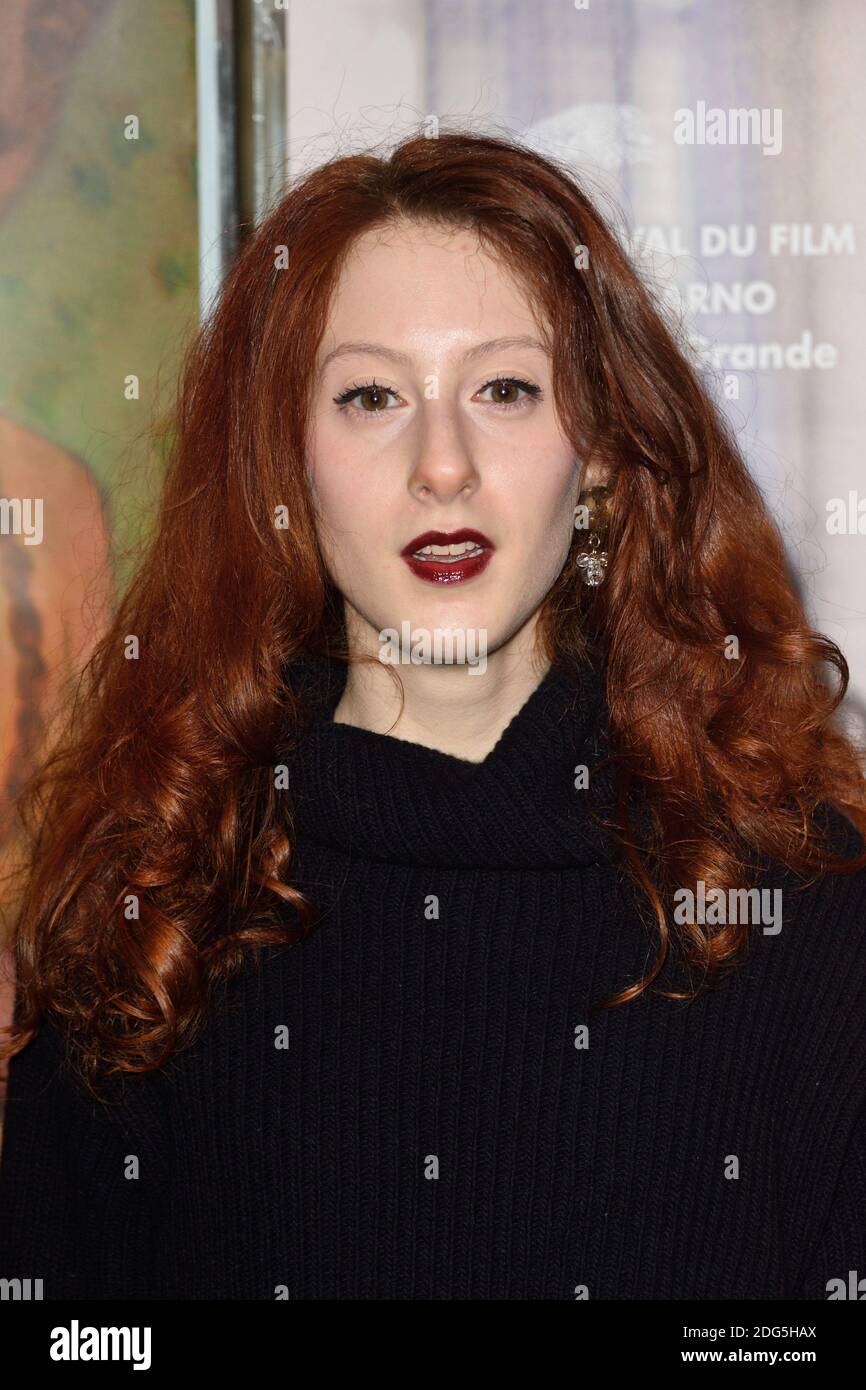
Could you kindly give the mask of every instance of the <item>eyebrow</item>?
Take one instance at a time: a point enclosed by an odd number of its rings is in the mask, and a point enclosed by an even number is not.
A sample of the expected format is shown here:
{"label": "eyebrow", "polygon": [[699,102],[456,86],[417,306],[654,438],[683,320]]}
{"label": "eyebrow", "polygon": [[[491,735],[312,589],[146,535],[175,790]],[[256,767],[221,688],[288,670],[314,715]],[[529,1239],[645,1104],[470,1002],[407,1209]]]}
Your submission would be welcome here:
{"label": "eyebrow", "polygon": [[[346,356],[364,353],[383,357],[404,366],[411,366],[413,360],[411,355],[375,342],[363,341],[353,341],[341,344],[330,352],[323,360],[320,370],[320,375],[324,373],[329,364],[336,359]],[[517,348],[527,348],[540,350],[547,355],[548,349],[539,340],[530,336],[514,336],[492,339],[476,344],[465,351],[459,360],[461,364],[494,351],[502,351]]]}

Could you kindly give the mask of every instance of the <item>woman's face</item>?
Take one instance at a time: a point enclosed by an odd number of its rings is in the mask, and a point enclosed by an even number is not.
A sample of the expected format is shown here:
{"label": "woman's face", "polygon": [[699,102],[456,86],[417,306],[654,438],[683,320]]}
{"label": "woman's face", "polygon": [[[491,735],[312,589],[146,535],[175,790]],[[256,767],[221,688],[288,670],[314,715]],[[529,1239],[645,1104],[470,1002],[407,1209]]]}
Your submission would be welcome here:
{"label": "woman's face", "polygon": [[[529,651],[539,607],[563,567],[572,537],[581,468],[554,415],[550,359],[523,287],[480,247],[475,234],[404,222],[368,233],[355,244],[335,290],[329,323],[319,349],[308,445],[308,463],[319,519],[319,536],[331,577],[343,595],[351,650],[380,651],[385,632],[461,632],[490,654],[507,645]],[[454,542],[447,537],[466,530],[479,534]],[[422,553],[431,531],[445,534]]]}

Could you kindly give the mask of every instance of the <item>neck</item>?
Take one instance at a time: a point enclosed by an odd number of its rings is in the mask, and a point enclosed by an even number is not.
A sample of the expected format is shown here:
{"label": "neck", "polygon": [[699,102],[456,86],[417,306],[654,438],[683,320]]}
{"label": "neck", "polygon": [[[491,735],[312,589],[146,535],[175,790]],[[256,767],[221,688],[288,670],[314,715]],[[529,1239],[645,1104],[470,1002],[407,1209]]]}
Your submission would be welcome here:
{"label": "neck", "polygon": [[350,665],[345,688],[334,714],[334,721],[416,743],[468,761],[481,762],[493,748],[507,726],[549,671],[549,662],[531,653],[504,647],[489,656],[484,670],[457,664],[403,664],[390,666],[377,661]]}
{"label": "neck", "polygon": [[[599,652],[590,661],[559,655],[535,687],[527,680],[528,695],[491,747],[504,707],[514,708],[515,685],[503,686],[491,661],[483,679],[495,676],[486,689],[503,693],[494,726],[482,722],[484,711],[495,707],[477,695],[469,707],[479,730],[477,744],[449,753],[439,736],[432,747],[386,727],[381,731],[334,720],[350,674],[364,670],[356,663],[322,654],[305,656],[286,666],[286,680],[300,701],[301,718],[279,742],[272,761],[287,765],[292,834],[301,842],[384,863],[453,868],[579,867],[611,858],[610,837],[603,824],[613,793],[605,695],[606,661]],[[447,686],[462,696],[453,713],[465,727],[464,702],[476,678],[463,670],[402,667],[409,676],[448,677]],[[443,729],[442,699],[436,701],[436,735]],[[393,674],[383,667],[376,686],[384,676],[388,689]],[[516,669],[524,677],[533,669],[526,663]],[[580,770],[590,771],[588,781],[577,779]]]}

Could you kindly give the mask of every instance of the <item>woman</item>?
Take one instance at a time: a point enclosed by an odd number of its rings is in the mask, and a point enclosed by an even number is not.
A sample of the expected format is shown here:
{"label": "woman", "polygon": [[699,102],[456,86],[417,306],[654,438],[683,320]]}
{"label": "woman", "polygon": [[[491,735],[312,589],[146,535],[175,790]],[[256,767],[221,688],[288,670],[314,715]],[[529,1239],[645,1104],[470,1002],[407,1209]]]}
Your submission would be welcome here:
{"label": "woman", "polygon": [[249,241],[186,365],[174,445],[153,545],[100,650],[46,784],[17,942],[19,994],[2,1173],[3,1275],[44,1276],[46,1297],[616,1299],[831,1297],[831,1281],[866,1266],[865,802],[859,754],[831,721],[848,681],[843,654],[807,626],[776,529],[715,407],[605,222],[564,170],[509,141],[454,133],[319,167],[286,196]]}

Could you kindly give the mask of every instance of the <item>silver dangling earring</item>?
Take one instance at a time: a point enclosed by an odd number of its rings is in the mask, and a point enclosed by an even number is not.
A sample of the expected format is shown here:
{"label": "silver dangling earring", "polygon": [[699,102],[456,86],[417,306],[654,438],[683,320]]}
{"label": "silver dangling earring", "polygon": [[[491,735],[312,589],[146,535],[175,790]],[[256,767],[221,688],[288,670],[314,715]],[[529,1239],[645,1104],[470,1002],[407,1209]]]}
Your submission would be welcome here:
{"label": "silver dangling earring", "polygon": [[608,552],[604,544],[610,521],[610,500],[613,492],[608,487],[602,485],[580,492],[578,503],[574,510],[574,528],[585,533],[586,540],[577,546],[578,554],[577,563],[580,568],[582,579],[587,586],[596,587],[602,583],[608,563]]}

